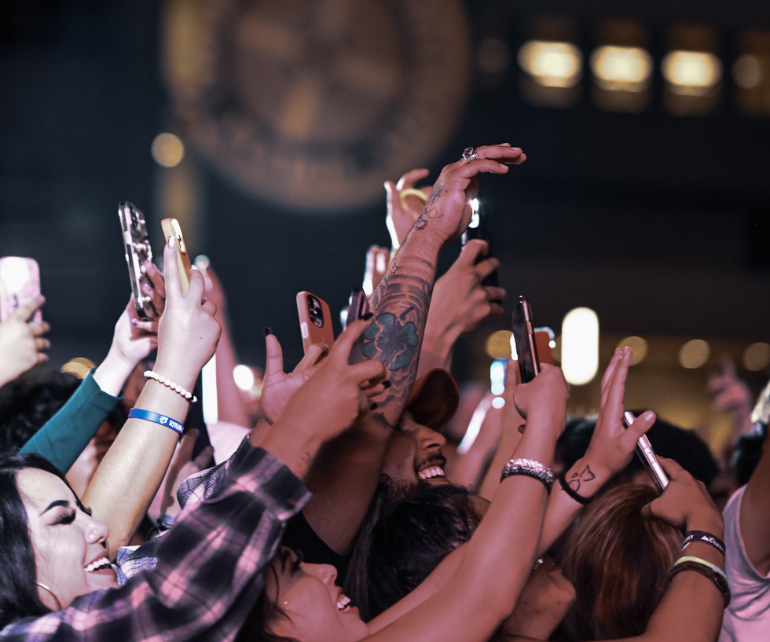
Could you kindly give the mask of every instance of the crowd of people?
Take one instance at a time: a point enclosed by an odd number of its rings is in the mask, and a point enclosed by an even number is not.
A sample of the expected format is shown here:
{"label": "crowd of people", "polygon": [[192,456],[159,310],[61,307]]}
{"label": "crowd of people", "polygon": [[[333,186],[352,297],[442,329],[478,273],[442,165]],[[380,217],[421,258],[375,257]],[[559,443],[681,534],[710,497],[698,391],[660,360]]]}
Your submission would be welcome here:
{"label": "crowd of people", "polygon": [[[145,265],[148,320],[139,317],[132,299],[118,320],[109,354],[82,379],[45,369],[48,324],[31,320],[44,298],[33,299],[0,324],[0,640],[216,640],[326,642],[432,642],[635,640],[690,642],[764,640],[770,620],[770,456],[766,448],[769,408],[766,394],[749,421],[752,400],[733,372],[723,372],[710,382],[715,397],[735,414],[735,442],[729,456],[714,456],[698,437],[643,410],[629,427],[624,426],[624,392],[633,354],[618,348],[603,375],[598,417],[567,417],[569,388],[559,368],[545,363],[533,381],[519,384],[516,362],[509,361],[502,408],[474,385],[459,387],[451,373],[454,344],[488,317],[501,314],[505,289],[482,283],[500,265],[483,240],[469,240],[447,273],[437,276],[438,257],[469,225],[480,171],[502,176],[527,158],[521,149],[505,144],[470,148],[419,195],[416,184],[428,174],[419,169],[386,186],[393,253],[384,276],[369,297],[370,312],[349,323],[332,345],[313,344],[295,369],[287,371],[277,335],[265,329],[267,359],[259,399],[244,396],[233,380],[234,355],[222,286],[211,268],[192,268],[186,293],[181,285],[175,237],[164,245],[164,271]],[[219,421],[205,424],[194,392],[202,369],[215,354]],[[660,494],[635,456],[636,441],[647,433],[671,482]],[[473,445],[458,449],[474,410],[486,413]],[[409,203],[425,200],[420,214]]]}

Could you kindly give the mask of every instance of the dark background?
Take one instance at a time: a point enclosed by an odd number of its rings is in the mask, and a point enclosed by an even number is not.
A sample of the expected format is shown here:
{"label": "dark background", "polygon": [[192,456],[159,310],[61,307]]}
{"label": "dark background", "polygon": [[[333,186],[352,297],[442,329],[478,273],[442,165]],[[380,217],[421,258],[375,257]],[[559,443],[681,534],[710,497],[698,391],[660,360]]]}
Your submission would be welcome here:
{"label": "dark background", "polygon": [[[662,2],[566,2],[468,1],[465,5],[475,52],[481,40],[491,35],[508,41],[514,57],[506,72],[491,80],[475,66],[470,95],[457,132],[434,156],[432,177],[468,145],[508,141],[526,150],[529,160],[505,177],[481,177],[483,205],[489,210],[509,308],[516,293],[529,294],[538,323],[558,329],[567,310],[584,304],[598,311],[603,331],[620,335],[670,335],[751,342],[769,340],[770,242],[770,119],[743,115],[736,105],[730,71],[742,32],[751,28],[770,28],[770,6],[756,2]],[[6,0],[0,6],[0,255],[32,256],[40,262],[45,317],[52,325],[52,364],[80,355],[98,361],[107,351],[113,326],[130,293],[116,213],[117,202],[128,199],[151,211],[162,171],[148,152],[153,138],[167,126],[173,108],[159,68],[161,4],[148,0],[75,1]],[[335,315],[362,277],[367,246],[388,244],[382,199],[355,210],[326,216],[286,209],[243,190],[198,157],[204,216],[193,251],[209,255],[227,289],[235,339],[242,360],[255,366],[263,363],[262,327],[270,324],[282,342],[289,365],[302,354],[293,295],[305,288],[327,299]],[[646,26],[656,68],[650,105],[639,114],[608,113],[597,109],[590,97],[590,72],[584,75],[577,104],[567,109],[536,107],[521,96],[515,52],[527,38],[530,18],[552,14],[572,20],[585,58],[594,46],[594,26],[606,18],[631,18]],[[666,29],[680,22],[698,22],[716,29],[725,74],[717,108],[707,116],[672,116],[663,105],[659,63],[666,51]],[[458,377],[488,364],[475,342],[468,340],[458,354]],[[507,325],[503,319],[489,322],[479,336]],[[442,260],[445,267],[458,250],[452,248]]]}

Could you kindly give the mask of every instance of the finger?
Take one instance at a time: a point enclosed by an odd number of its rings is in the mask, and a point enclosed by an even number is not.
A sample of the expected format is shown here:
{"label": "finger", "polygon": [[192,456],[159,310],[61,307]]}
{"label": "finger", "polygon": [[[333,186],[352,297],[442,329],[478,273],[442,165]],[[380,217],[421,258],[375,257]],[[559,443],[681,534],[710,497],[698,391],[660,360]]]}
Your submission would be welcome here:
{"label": "finger", "polygon": [[490,308],[489,312],[487,316],[499,316],[503,315],[504,311],[503,306],[498,303],[490,302]]}
{"label": "finger", "polygon": [[673,459],[657,455],[657,457],[663,468],[671,480],[673,480],[684,475],[689,475],[686,470]]}
{"label": "finger", "polygon": [[376,385],[372,386],[368,385],[361,386],[361,389],[367,398],[371,399],[376,397],[383,393],[387,388],[383,384],[383,382],[381,382]]}
{"label": "finger", "polygon": [[50,330],[50,325],[45,322],[31,322],[26,325],[33,336],[38,336],[42,335],[46,333]]}
{"label": "finger", "polygon": [[500,262],[497,258],[491,257],[481,261],[475,266],[475,270],[480,280],[482,280],[491,274],[500,267]]}
{"label": "finger", "polygon": [[470,266],[474,265],[479,256],[488,254],[488,244],[486,241],[479,239],[473,239],[468,241],[462,249],[456,261],[457,264]]}
{"label": "finger", "polygon": [[182,298],[182,293],[177,262],[177,244],[175,236],[170,236],[164,248],[164,265],[165,275],[166,297],[169,302],[173,302]]}
{"label": "finger", "polygon": [[297,365],[294,370],[295,372],[309,368],[315,365],[322,357],[328,353],[329,348],[326,344],[316,343],[309,346],[307,351],[301,361]]}
{"label": "finger", "polygon": [[635,444],[641,436],[649,430],[656,421],[656,414],[652,411],[646,411],[635,420],[626,430],[626,435],[628,435],[628,439]]}
{"label": "finger", "polygon": [[482,159],[494,159],[510,163],[516,161],[524,155],[521,148],[504,145],[484,145],[477,148],[476,151]]}
{"label": "finger", "polygon": [[395,187],[399,190],[409,188],[413,188],[418,181],[428,176],[430,172],[428,169],[415,169],[408,172],[401,177]]}
{"label": "finger", "polygon": [[38,352],[37,355],[37,364],[41,364],[47,362],[49,358],[47,354],[43,352]]}
{"label": "finger", "polygon": [[193,463],[199,471],[204,470],[210,463],[214,455],[214,448],[210,445],[206,445],[203,449],[198,455],[198,456],[193,459]]}
{"label": "finger", "polygon": [[504,299],[507,293],[505,289],[497,286],[483,286],[482,289],[485,292],[487,301],[499,301]]}
{"label": "finger", "polygon": [[281,346],[277,338],[270,331],[265,336],[266,344],[266,361],[264,379],[265,383],[272,378],[283,374],[283,358]]}
{"label": "finger", "polygon": [[8,318],[11,319],[17,319],[22,321],[26,321],[45,303],[45,297],[39,295],[17,308]]}
{"label": "finger", "polygon": [[157,334],[158,325],[158,321],[150,320],[145,321],[137,319],[132,319],[132,324],[138,329],[151,334]]}
{"label": "finger", "polygon": [[191,297],[195,301],[199,301],[203,299],[205,288],[205,281],[200,269],[196,266],[192,266],[190,272],[190,282],[188,290],[187,297]]}
{"label": "finger", "polygon": [[601,396],[600,407],[606,406],[609,393],[617,366],[622,353],[621,349],[617,348],[603,376],[601,387]]}
{"label": "finger", "polygon": [[217,307],[211,300],[206,299],[202,302],[201,307],[204,311],[206,311],[209,315],[214,316],[216,315]]}
{"label": "finger", "polygon": [[457,176],[468,178],[474,177],[479,173],[484,172],[498,174],[503,174],[507,173],[509,169],[508,165],[497,161],[493,159],[481,158],[468,162],[459,161],[463,163],[455,169]]}
{"label": "finger", "polygon": [[386,376],[387,371],[384,365],[377,359],[368,359],[351,366],[348,372],[349,376],[358,381],[359,386],[366,381],[373,383],[381,381]]}
{"label": "finger", "polygon": [[166,295],[165,279],[163,275],[157,267],[149,259],[145,264],[145,272],[152,285],[153,290],[160,298],[165,299]]}
{"label": "finger", "polygon": [[40,351],[49,349],[51,345],[49,340],[41,338],[35,338],[35,347],[36,351]]}
{"label": "finger", "polygon": [[625,384],[631,359],[630,350],[627,348],[622,350],[618,360],[616,370],[608,390],[607,399],[607,406],[611,408],[618,408],[622,410],[625,391]]}
{"label": "finger", "polygon": [[347,326],[345,330],[340,335],[335,342],[330,352],[329,359],[343,360],[347,363],[350,352],[355,342],[363,333],[369,325],[370,321],[366,320],[357,320]]}
{"label": "finger", "polygon": [[723,376],[733,378],[736,376],[736,368],[735,363],[731,357],[727,354],[723,354],[721,358],[722,372]]}

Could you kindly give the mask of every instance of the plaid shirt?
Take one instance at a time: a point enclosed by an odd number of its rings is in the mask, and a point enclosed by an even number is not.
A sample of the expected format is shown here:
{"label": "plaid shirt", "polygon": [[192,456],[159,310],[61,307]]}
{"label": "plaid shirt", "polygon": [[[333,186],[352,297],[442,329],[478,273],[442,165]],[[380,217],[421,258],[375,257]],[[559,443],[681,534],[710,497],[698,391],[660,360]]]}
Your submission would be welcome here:
{"label": "plaid shirt", "polygon": [[184,511],[171,530],[158,541],[156,567],[132,577],[120,588],[93,592],[75,599],[69,607],[37,618],[27,618],[6,626],[0,633],[0,641],[75,641],[114,642],[148,640],[155,642],[171,642],[179,640],[232,640],[244,622],[264,586],[263,570],[275,554],[286,521],[300,510],[310,497],[302,483],[279,461],[262,449],[241,447],[228,466],[226,481],[216,494]]}

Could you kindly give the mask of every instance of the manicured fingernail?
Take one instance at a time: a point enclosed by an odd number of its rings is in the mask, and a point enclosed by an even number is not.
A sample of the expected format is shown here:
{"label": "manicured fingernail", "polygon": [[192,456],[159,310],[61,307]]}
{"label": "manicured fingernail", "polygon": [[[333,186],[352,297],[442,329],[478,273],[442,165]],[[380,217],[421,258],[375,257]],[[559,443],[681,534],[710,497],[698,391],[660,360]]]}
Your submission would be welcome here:
{"label": "manicured fingernail", "polygon": [[268,326],[269,327],[264,327],[264,334],[266,338],[269,335],[273,335],[273,333],[272,328]]}
{"label": "manicured fingernail", "polygon": [[392,384],[390,380],[385,380],[381,382],[383,387],[386,389],[390,388]]}
{"label": "manicured fingernail", "polygon": [[361,319],[366,321],[370,320],[373,316],[373,313],[369,312],[365,314],[361,316]]}
{"label": "manicured fingernail", "polygon": [[373,402],[370,406],[370,411],[374,411],[375,410],[378,408],[378,404]]}
{"label": "manicured fingernail", "polygon": [[645,420],[652,421],[655,417],[655,415],[653,411],[646,411],[643,416]]}
{"label": "manicured fingernail", "polygon": [[521,148],[516,147],[512,147],[511,150],[514,151],[520,152],[522,151]]}
{"label": "manicured fingernail", "polygon": [[139,322],[137,319],[131,319],[131,323],[136,326],[140,323]]}

